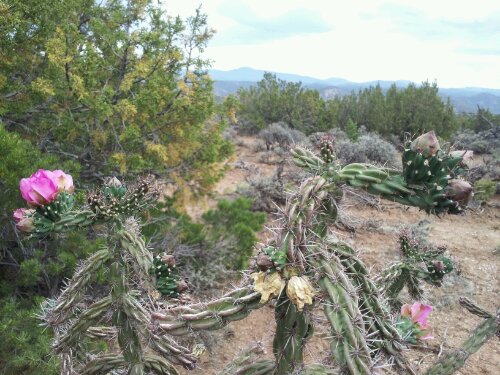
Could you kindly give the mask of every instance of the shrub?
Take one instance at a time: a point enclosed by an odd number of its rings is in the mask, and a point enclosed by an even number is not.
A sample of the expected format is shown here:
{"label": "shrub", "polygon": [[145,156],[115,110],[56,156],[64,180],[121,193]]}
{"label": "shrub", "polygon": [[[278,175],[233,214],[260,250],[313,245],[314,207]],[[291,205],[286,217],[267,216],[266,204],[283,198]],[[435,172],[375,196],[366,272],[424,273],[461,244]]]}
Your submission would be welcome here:
{"label": "shrub", "polygon": [[492,153],[500,149],[500,140],[499,127],[494,128],[478,132],[477,133],[469,129],[463,129],[453,135],[452,140],[455,144],[457,149],[463,149],[472,150],[476,153],[480,154],[487,153]]}
{"label": "shrub", "polygon": [[359,129],[357,124],[349,118],[345,128],[347,136],[351,141],[356,142],[358,139],[360,135]]}
{"label": "shrub", "polygon": [[241,269],[246,267],[249,256],[251,255],[253,246],[257,239],[254,233],[261,230],[265,221],[266,215],[260,212],[251,212],[253,201],[247,198],[241,197],[233,201],[223,200],[219,201],[216,210],[210,210],[202,216],[203,221],[211,230],[210,236],[212,240],[219,243],[224,240],[234,240],[234,242],[224,250],[230,253],[226,254],[228,265],[234,269]]}
{"label": "shrub", "polygon": [[336,156],[345,163],[352,163],[356,162],[361,163],[368,163],[392,166],[397,166],[398,162],[397,153],[395,147],[375,133],[367,133],[359,138],[358,142],[353,142],[347,139],[343,139],[336,141],[334,137]]}
{"label": "shrub", "polygon": [[257,211],[272,212],[276,212],[276,205],[284,205],[286,202],[286,196],[283,181],[274,176],[272,177],[267,177],[250,180],[250,188],[245,192],[253,201],[252,209]]}
{"label": "shrub", "polygon": [[496,192],[497,187],[497,183],[490,179],[482,179],[474,182],[474,193],[475,191],[474,199],[481,201],[488,201],[493,198]]}
{"label": "shrub", "polygon": [[291,128],[284,122],[277,122],[271,124],[266,128],[259,132],[259,137],[264,140],[266,144],[267,150],[271,150],[276,145],[284,149],[288,149],[291,145],[305,142],[307,138],[302,132]]}
{"label": "shrub", "polygon": [[4,375],[54,375],[58,374],[58,364],[56,358],[51,355],[51,336],[49,332],[40,326],[40,321],[34,315],[40,311],[37,303],[33,307],[30,303],[17,301],[9,298],[0,300],[0,373]]}
{"label": "shrub", "polygon": [[154,248],[166,250],[174,255],[183,277],[188,279],[195,292],[199,292],[211,287],[216,286],[235,271],[245,268],[254,245],[257,240],[255,233],[262,229],[266,217],[264,213],[251,211],[253,200],[241,197],[233,201],[223,200],[219,201],[216,209],[210,210],[202,215],[200,222],[193,222],[191,218],[172,210],[167,202],[168,211],[164,213],[164,207],[158,207],[152,214],[154,218],[151,223],[144,227],[144,233],[150,240]]}

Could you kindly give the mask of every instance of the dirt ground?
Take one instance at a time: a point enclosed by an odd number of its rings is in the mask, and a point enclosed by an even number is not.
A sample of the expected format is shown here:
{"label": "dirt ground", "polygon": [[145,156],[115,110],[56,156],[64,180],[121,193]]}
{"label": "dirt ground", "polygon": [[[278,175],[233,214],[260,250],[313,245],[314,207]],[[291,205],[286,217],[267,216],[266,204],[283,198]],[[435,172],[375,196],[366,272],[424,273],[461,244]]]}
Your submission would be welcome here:
{"label": "dirt ground", "polygon": [[[495,312],[500,304],[499,262],[500,258],[500,196],[487,206],[469,212],[464,216],[444,216],[440,218],[428,215],[413,208],[407,208],[382,200],[375,208],[347,196],[342,209],[342,218],[356,230],[349,231],[335,227],[331,230],[339,237],[361,251],[361,256],[375,273],[389,262],[398,258],[397,232],[402,225],[418,224],[428,228],[429,241],[437,245],[446,245],[457,267],[457,271],[446,277],[442,288],[426,286],[426,302],[435,307],[428,320],[433,330],[434,339],[426,343],[432,350],[411,350],[405,354],[419,374],[438,358],[438,353],[459,347],[481,319],[469,313],[458,305],[458,297],[464,296],[468,297],[490,312]],[[272,358],[271,347],[275,325],[272,307],[265,307],[252,313],[249,318],[230,324],[224,332],[214,334],[211,345],[201,359],[199,369],[188,373],[195,375],[216,375],[229,362],[246,350],[257,345],[263,350],[263,357]],[[216,189],[217,196],[229,196],[250,177],[269,176],[275,173],[276,166],[262,163],[261,153],[256,151],[256,140],[247,137],[239,139],[234,163]],[[482,347],[480,351],[471,356],[458,375],[500,374],[500,341],[494,337]],[[306,362],[322,362],[328,355],[327,329],[317,324],[316,332],[306,349]],[[380,374],[391,374],[393,370],[382,367]],[[199,210],[193,207],[191,213],[195,218]],[[263,232],[261,236],[262,242],[269,234]],[[322,319],[319,310],[316,318],[319,323]],[[208,202],[208,206],[213,206],[214,202]]]}

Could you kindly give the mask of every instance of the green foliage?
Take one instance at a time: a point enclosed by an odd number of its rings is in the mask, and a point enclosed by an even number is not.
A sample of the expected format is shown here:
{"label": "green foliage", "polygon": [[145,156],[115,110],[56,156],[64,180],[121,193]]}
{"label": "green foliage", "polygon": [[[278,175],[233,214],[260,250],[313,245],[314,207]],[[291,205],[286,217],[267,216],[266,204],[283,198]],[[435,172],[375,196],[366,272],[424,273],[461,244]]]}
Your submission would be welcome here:
{"label": "green foliage", "polygon": [[20,286],[32,286],[37,284],[42,270],[42,267],[38,259],[32,258],[24,261],[20,263],[19,276],[18,282]]}
{"label": "green foliage", "polygon": [[233,240],[233,244],[225,250],[231,254],[228,261],[229,266],[235,269],[241,269],[246,267],[249,258],[252,253],[252,249],[257,239],[255,233],[262,229],[266,217],[264,213],[256,212],[251,212],[252,201],[246,198],[241,197],[233,201],[223,200],[219,201],[216,210],[211,210],[205,213],[202,218],[205,224],[209,226],[211,231],[210,236],[213,241],[221,241],[229,236]]}
{"label": "green foliage", "polygon": [[265,73],[263,79],[248,89],[239,89],[237,96],[240,102],[238,112],[241,129],[246,132],[255,133],[270,124],[282,121],[288,124],[293,128],[307,134],[329,128],[328,120],[325,116],[325,102],[321,98],[318,91],[303,88],[301,83],[293,83],[278,79],[271,73]]}
{"label": "green foliage", "polygon": [[[7,131],[2,123],[0,123],[0,148],[2,151],[0,155],[0,186],[3,192],[0,199],[0,206],[8,210],[11,210],[21,205],[21,196],[19,192],[19,182],[21,178],[29,176],[39,168],[48,169],[62,169],[76,177],[79,171],[79,165],[71,161],[63,163],[55,155],[50,155],[42,154],[38,148],[29,141],[21,138],[19,134]],[[2,220],[5,220],[5,211],[2,209]],[[1,222],[3,227],[5,222]]]}
{"label": "green foliage", "polygon": [[206,16],[198,11],[184,22],[178,17],[166,16],[160,5],[151,0],[111,1],[79,0],[65,1],[7,0],[1,14],[7,20],[2,26],[0,45],[3,53],[0,59],[0,81],[1,115],[7,129],[18,133],[38,146],[45,152],[81,164],[83,180],[95,179],[105,174],[137,174],[149,171],[165,174],[172,179],[178,178],[198,182],[203,190],[215,181],[208,166],[224,159],[231,150],[220,138],[223,128],[219,121],[208,121],[214,117],[216,107],[212,95],[212,82],[206,74],[208,63],[201,56],[213,32],[207,25]]}
{"label": "green foliage", "polygon": [[[77,254],[85,255],[90,249],[79,250],[83,242],[81,236],[75,233],[70,236],[69,245],[59,251],[53,246],[58,246],[58,239],[46,239],[44,243],[36,241],[21,241],[17,235],[13,224],[12,211],[24,205],[19,190],[19,182],[21,178],[28,177],[39,168],[50,169],[63,169],[77,178],[80,165],[72,161],[60,162],[57,156],[43,154],[28,140],[22,139],[18,134],[8,131],[0,124],[0,185],[3,192],[0,199],[0,226],[1,230],[0,243],[0,251],[2,262],[0,266],[0,298],[14,293],[25,295],[35,293],[47,296],[49,292],[53,290],[63,278],[69,276],[76,262]],[[92,247],[91,241],[84,246]]]}
{"label": "green foliage", "polygon": [[151,212],[150,219],[151,223],[144,226],[144,234],[150,241],[154,248],[161,248],[165,249],[174,256],[181,276],[188,280],[196,292],[216,285],[233,271],[245,268],[257,239],[255,233],[262,229],[266,217],[264,213],[252,211],[253,200],[241,197],[233,201],[223,200],[219,201],[216,209],[210,210],[203,214],[199,222],[195,222],[188,216],[175,211],[172,207],[172,201]]}
{"label": "green foliage", "polygon": [[51,334],[47,330],[40,326],[40,320],[34,316],[39,312],[39,303],[41,302],[38,298],[34,304],[9,298],[4,298],[0,300],[0,373],[4,375],[54,375],[58,374],[58,360],[50,354],[50,348]]}
{"label": "green foliage", "polygon": [[[158,3],[150,0],[115,1],[75,0],[63,1],[7,0],[0,2],[0,116],[0,190],[0,296],[22,296],[28,300],[37,295],[50,296],[57,292],[64,278],[70,276],[81,258],[94,252],[99,246],[96,234],[76,232],[65,236],[51,235],[35,240],[21,240],[13,225],[12,210],[22,206],[18,188],[20,179],[29,176],[39,168],[64,170],[82,185],[89,185],[106,174],[127,175],[153,172],[163,176],[166,181],[175,181],[180,190],[191,189],[203,194],[220,178],[224,170],[218,164],[232,153],[232,145],[221,136],[233,105],[227,104],[216,119],[216,107],[212,94],[212,82],[206,74],[207,63],[202,54],[213,32],[207,25],[206,18],[199,10],[184,22],[178,17],[167,16]],[[87,198],[79,195],[78,203]]]}
{"label": "green foliage", "polygon": [[500,115],[496,115],[492,114],[489,110],[478,107],[477,113],[465,113],[461,114],[458,118],[459,125],[461,129],[470,130],[475,133],[479,133],[490,130],[494,128],[498,128],[500,121]]}
{"label": "green foliage", "polygon": [[386,137],[393,135],[402,136],[405,131],[414,134],[434,129],[442,136],[447,138],[457,129],[458,123],[451,104],[441,100],[436,83],[424,82],[418,86],[412,83],[402,89],[392,86],[386,92],[378,85],[343,96],[337,96],[327,100],[320,97],[318,91],[304,89],[300,83],[292,83],[277,79],[275,75],[266,73],[257,86],[238,91],[239,113],[242,128],[246,131],[255,133],[271,123],[284,121],[293,128],[308,134],[338,127],[349,133],[349,137],[352,141],[356,140],[355,126],[362,126],[371,131]]}
{"label": "green foliage", "polygon": [[488,201],[492,199],[495,195],[497,186],[497,182],[490,179],[482,179],[474,182],[474,190],[475,192],[474,199],[481,201]]}
{"label": "green foliage", "polygon": [[346,134],[350,141],[355,142],[358,140],[359,136],[359,132],[357,124],[350,119],[349,119],[346,125],[345,130]]}

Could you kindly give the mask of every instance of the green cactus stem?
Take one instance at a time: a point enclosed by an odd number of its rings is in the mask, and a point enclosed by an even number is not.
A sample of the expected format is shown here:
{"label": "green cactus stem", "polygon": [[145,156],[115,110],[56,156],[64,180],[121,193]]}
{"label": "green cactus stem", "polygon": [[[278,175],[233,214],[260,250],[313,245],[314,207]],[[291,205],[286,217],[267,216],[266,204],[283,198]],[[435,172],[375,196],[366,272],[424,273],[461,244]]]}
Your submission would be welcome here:
{"label": "green cactus stem", "polygon": [[414,371],[409,364],[401,354],[402,345],[401,344],[402,339],[393,324],[389,315],[389,308],[376,286],[369,276],[369,272],[364,264],[357,256],[354,250],[347,245],[340,243],[333,237],[328,237],[324,240],[328,247],[328,251],[338,257],[350,281],[357,292],[358,304],[358,308],[362,315],[367,337],[371,338],[366,341],[371,352],[382,352],[387,356],[394,359],[399,369],[404,372],[414,374]]}
{"label": "green cactus stem", "polygon": [[89,285],[98,272],[111,257],[111,254],[108,247],[103,247],[88,258],[77,268],[73,277],[57,299],[50,308],[50,318],[47,322],[51,327],[62,323],[71,317],[73,308],[81,301],[84,294]]}
{"label": "green cactus stem", "polygon": [[34,224],[35,228],[33,232],[33,236],[42,236],[52,232],[57,233],[65,233],[84,228],[96,223],[97,218],[94,212],[85,210],[81,211],[71,211],[66,213],[62,216],[54,218],[54,220],[42,215],[35,215],[34,220]]}
{"label": "green cactus stem", "polygon": [[359,302],[356,290],[346,273],[337,255],[323,253],[323,259],[318,265],[317,269],[325,275],[319,280],[319,284],[324,294],[323,309],[332,330],[330,339],[332,352],[335,360],[341,368],[352,374],[370,374],[372,365],[370,350],[366,341],[366,333],[362,314],[359,308]]}
{"label": "green cactus stem", "polygon": [[413,236],[407,227],[401,231],[399,238],[402,259],[390,265],[380,273],[380,275],[375,279],[381,290],[388,299],[390,305],[395,309],[400,309],[402,302],[397,298],[406,285],[406,287],[412,299],[416,301],[421,300],[423,296],[423,290],[421,286],[421,280],[435,286],[440,286],[445,275],[449,273],[453,270],[453,265],[451,260],[443,255],[444,250],[430,250]]}
{"label": "green cactus stem", "polygon": [[421,152],[412,149],[408,140],[402,156],[403,166],[402,171],[360,163],[354,163],[341,167],[333,156],[328,156],[330,152],[322,142],[320,146],[322,154],[325,153],[326,159],[318,157],[311,151],[298,147],[291,151],[295,164],[336,183],[347,183],[351,186],[364,189],[371,193],[392,201],[409,206],[414,206],[433,214],[449,213],[453,214],[462,213],[472,189],[461,188],[459,195],[452,179],[464,174],[462,156],[454,156],[441,150],[424,156]]}
{"label": "green cactus stem", "polygon": [[184,305],[171,307],[165,310],[152,312],[151,317],[156,326],[159,335],[163,335],[168,334],[174,336],[179,336],[188,334],[193,331],[200,330],[213,330],[222,328],[228,323],[232,321],[240,320],[248,316],[250,312],[263,306],[260,302],[261,295],[250,286],[234,290],[220,298],[207,303],[200,303],[189,305]]}
{"label": "green cactus stem", "polygon": [[273,350],[276,360],[275,368],[272,373],[274,375],[284,375],[297,372],[303,370],[303,353],[307,339],[312,335],[312,325],[310,319],[310,313],[307,308],[299,312],[297,307],[291,302],[284,292],[278,300],[275,311],[275,318],[277,322],[276,332],[273,342]]}
{"label": "green cactus stem", "polygon": [[500,334],[500,309],[497,310],[496,317],[476,305],[471,301],[465,298],[460,298],[459,303],[470,312],[485,319],[482,323],[477,326],[469,337],[462,345],[459,349],[446,353],[424,374],[429,375],[450,375],[462,368],[469,356],[475,353],[491,338]]}

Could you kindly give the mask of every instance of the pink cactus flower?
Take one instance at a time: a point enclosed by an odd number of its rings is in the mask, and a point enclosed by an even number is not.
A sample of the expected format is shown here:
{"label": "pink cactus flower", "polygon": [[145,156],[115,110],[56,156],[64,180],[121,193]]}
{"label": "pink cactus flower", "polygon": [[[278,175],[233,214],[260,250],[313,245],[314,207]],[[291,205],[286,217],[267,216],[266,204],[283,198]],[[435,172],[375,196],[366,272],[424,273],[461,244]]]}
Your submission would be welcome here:
{"label": "pink cactus flower", "polygon": [[463,161],[468,161],[473,159],[473,151],[471,150],[458,150],[450,152],[450,156],[455,157],[461,157]]}
{"label": "pink cactus flower", "polygon": [[33,220],[32,216],[35,212],[35,210],[33,209],[29,209],[22,208],[15,210],[13,214],[14,219],[16,222],[16,226],[20,231],[28,233],[32,232],[34,228]]}
{"label": "pink cactus flower", "polygon": [[52,178],[55,182],[58,188],[59,193],[60,192],[65,191],[69,192],[73,192],[74,190],[73,180],[71,175],[66,174],[61,170],[56,170],[51,172],[52,174]]}
{"label": "pink cactus flower", "polygon": [[416,301],[413,305],[405,304],[401,307],[401,316],[410,318],[410,319],[419,329],[423,331],[420,338],[422,340],[431,339],[433,338],[432,334],[428,332],[429,326],[427,320],[428,316],[432,310],[432,306],[426,305]]}
{"label": "pink cactus flower", "polygon": [[74,190],[72,177],[59,170],[51,171],[40,169],[28,178],[21,179],[20,184],[21,195],[27,202],[30,206],[35,207],[45,205],[55,200],[59,192],[66,191],[71,192]]}
{"label": "pink cactus flower", "polygon": [[420,136],[413,141],[410,146],[411,150],[416,151],[422,153],[425,157],[434,156],[440,148],[439,142],[433,130],[429,132],[424,134]]}

